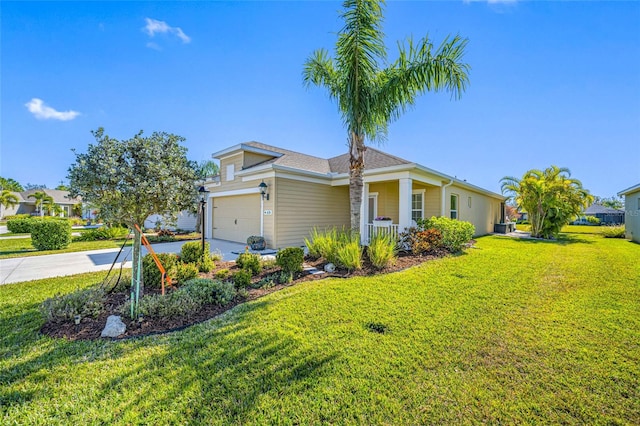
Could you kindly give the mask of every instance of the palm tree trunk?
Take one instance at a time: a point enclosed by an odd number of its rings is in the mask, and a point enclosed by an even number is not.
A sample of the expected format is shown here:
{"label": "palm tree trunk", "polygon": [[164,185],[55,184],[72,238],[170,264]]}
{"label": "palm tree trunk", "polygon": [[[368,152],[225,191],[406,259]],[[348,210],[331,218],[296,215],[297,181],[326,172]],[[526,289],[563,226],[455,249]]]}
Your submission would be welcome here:
{"label": "palm tree trunk", "polygon": [[359,135],[352,131],[350,137],[350,182],[349,182],[351,230],[360,234],[360,217],[362,201],[363,184],[364,158],[364,153],[366,149],[364,142],[364,135]]}

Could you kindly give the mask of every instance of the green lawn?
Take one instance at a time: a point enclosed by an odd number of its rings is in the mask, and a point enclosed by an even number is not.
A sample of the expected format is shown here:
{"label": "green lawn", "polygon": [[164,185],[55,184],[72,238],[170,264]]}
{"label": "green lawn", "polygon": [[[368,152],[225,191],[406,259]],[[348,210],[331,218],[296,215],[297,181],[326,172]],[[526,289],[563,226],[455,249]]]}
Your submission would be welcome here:
{"label": "green lawn", "polygon": [[[69,342],[40,336],[39,302],[57,292],[69,292],[102,279],[102,273],[0,286],[0,424],[484,424],[638,424],[640,409],[640,245],[590,234],[571,234],[556,242],[521,240],[497,236],[478,238],[477,246],[464,255],[438,260],[398,273],[374,277],[323,280],[301,284],[238,307],[221,317],[176,333],[120,342]],[[372,321],[388,326],[387,334],[371,333],[366,325]]]}
{"label": "green lawn", "polygon": [[[111,248],[120,248],[125,239],[119,240],[89,241],[72,242],[66,249],[41,251],[35,249],[31,243],[31,238],[17,238],[13,239],[5,238],[0,238],[0,259],[7,258],[20,257],[35,256],[93,250]],[[126,244],[131,245],[131,241]]]}

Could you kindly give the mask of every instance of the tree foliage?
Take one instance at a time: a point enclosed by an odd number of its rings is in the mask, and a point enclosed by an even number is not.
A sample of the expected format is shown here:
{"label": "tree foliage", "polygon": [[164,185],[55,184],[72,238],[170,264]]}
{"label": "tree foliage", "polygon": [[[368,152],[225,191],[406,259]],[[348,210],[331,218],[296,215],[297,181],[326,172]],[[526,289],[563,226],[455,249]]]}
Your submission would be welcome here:
{"label": "tree foliage", "polygon": [[519,207],[528,213],[531,229],[531,233],[533,237],[549,238],[556,237],[563,226],[568,224],[578,215],[593,201],[593,197],[588,190],[584,189],[580,181],[572,178],[569,169],[552,166],[544,170],[533,169],[526,172],[521,179],[507,176],[501,179],[501,186],[503,194],[507,195],[517,203]]}
{"label": "tree foliage", "polygon": [[624,203],[622,199],[616,196],[604,197],[594,196],[594,203],[610,208],[620,210],[624,209]]}
{"label": "tree foliage", "polygon": [[0,196],[0,218],[2,218],[1,209],[2,207],[7,208],[11,208],[18,204],[19,200],[17,196],[11,191],[6,189],[2,189]]}
{"label": "tree foliage", "polygon": [[42,191],[37,191],[27,196],[30,198],[34,198],[36,210],[40,211],[40,216],[44,216],[45,209],[48,213],[52,204],[54,204],[54,198]]}
{"label": "tree foliage", "polygon": [[303,79],[306,86],[314,85],[326,87],[331,98],[336,100],[345,126],[348,131],[348,140],[350,159],[350,197],[351,229],[359,230],[364,168],[365,137],[373,141],[385,140],[389,123],[399,118],[415,101],[418,95],[424,92],[446,90],[456,98],[464,91],[467,84],[469,66],[461,61],[467,41],[457,36],[451,38],[447,37],[437,49],[427,37],[415,43],[410,37],[406,46],[399,43],[399,58],[384,69],[379,65],[387,63],[382,26],[384,2],[369,0],[344,0],[344,11],[341,15],[345,23],[338,35],[335,58],[331,58],[325,49],[317,50],[304,64]]}
{"label": "tree foliage", "polygon": [[0,189],[2,190],[6,190],[14,192],[22,192],[25,190],[23,186],[18,182],[11,178],[8,178],[0,177]]}
{"label": "tree foliage", "polygon": [[76,162],[70,167],[68,177],[71,196],[81,196],[83,200],[98,209],[105,221],[128,224],[131,228],[135,224],[142,225],[147,217],[152,214],[158,214],[175,219],[180,211],[191,206],[196,198],[197,194],[194,184],[196,176],[193,166],[186,158],[186,148],[179,144],[186,139],[172,134],[156,132],[145,138],[142,131],[130,139],[121,141],[106,135],[102,127],[92,133],[96,140],[96,144],[90,144],[86,153],[76,153]]}

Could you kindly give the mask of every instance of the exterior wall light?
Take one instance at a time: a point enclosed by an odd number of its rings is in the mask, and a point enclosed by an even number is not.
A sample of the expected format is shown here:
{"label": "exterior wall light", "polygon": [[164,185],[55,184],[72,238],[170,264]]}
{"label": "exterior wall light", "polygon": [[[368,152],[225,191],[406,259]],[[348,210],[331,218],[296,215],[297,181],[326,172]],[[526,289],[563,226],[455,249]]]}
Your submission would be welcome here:
{"label": "exterior wall light", "polygon": [[263,199],[269,200],[269,195],[267,191],[268,187],[266,183],[263,181],[259,184],[258,188],[259,186],[260,193]]}

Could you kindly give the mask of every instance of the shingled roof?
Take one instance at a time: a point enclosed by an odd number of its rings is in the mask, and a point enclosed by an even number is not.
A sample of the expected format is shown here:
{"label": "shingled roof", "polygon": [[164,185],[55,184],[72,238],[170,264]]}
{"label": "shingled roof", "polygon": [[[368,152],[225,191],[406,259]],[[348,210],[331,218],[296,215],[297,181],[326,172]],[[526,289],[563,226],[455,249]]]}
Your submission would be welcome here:
{"label": "shingled roof", "polygon": [[261,165],[270,163],[292,168],[320,173],[327,174],[331,171],[328,160],[293,151],[272,146],[258,142],[248,142],[243,144],[262,149],[282,154],[282,156],[260,163]]}
{"label": "shingled roof", "polygon": [[28,203],[35,202],[35,198],[29,198],[29,194],[30,195],[36,192],[44,192],[48,195],[52,197],[55,204],[76,204],[82,200],[79,198],[75,198],[69,197],[69,191],[50,189],[42,188],[44,189],[33,189],[25,191],[21,193],[23,199]]}
{"label": "shingled roof", "polygon": [[[391,155],[370,147],[366,148],[364,155],[365,170],[369,170],[412,163],[408,161]],[[332,172],[337,173],[348,173],[350,168],[350,156],[348,152],[339,156],[331,158],[328,161]]]}
{"label": "shingled roof", "polygon": [[587,208],[584,213],[587,214],[625,214],[625,210],[620,210],[607,207],[597,204],[593,204]]}
{"label": "shingled roof", "polygon": [[[282,154],[280,157],[274,158],[261,163],[258,165],[271,164],[275,164],[292,168],[324,174],[335,173],[348,173],[350,165],[348,153],[343,154],[329,159],[325,159],[289,150],[276,147],[258,142],[248,142],[243,144],[256,148]],[[364,154],[365,166],[365,170],[369,170],[405,164],[411,164],[411,162],[383,152],[368,146]]]}

